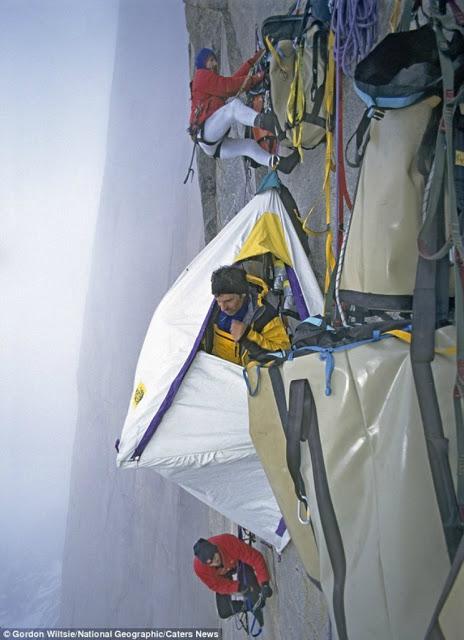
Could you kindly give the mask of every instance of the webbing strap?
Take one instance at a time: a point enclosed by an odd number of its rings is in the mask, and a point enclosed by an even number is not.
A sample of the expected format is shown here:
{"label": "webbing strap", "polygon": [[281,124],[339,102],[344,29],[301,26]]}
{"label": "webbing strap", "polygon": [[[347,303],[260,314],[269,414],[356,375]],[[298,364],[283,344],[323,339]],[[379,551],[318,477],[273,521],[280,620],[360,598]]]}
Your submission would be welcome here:
{"label": "webbing strap", "polygon": [[[269,375],[282,426],[287,443],[286,454],[288,468],[293,481],[295,492],[298,499],[304,506],[307,511],[308,508],[305,485],[300,470],[301,459],[300,442],[300,430],[295,428],[295,422],[292,423],[292,429],[289,428],[290,420],[290,407],[287,412],[287,406],[283,381],[279,367],[274,366],[269,369]],[[296,420],[295,407],[292,413],[293,420]]]}
{"label": "webbing strap", "polygon": [[[445,210],[445,214],[449,238],[440,251],[445,254],[451,246],[454,251],[455,300],[455,319],[457,338],[457,367],[454,391],[454,403],[458,450],[458,488],[457,497],[462,519],[464,515],[464,473],[463,469],[464,449],[464,425],[463,412],[464,384],[464,245],[457,206],[454,168],[455,158],[455,148],[453,134],[453,128],[455,113],[458,106],[464,99],[464,86],[456,95],[454,84],[454,69],[450,54],[449,47],[443,31],[442,18],[437,14],[433,21],[443,79],[443,113],[442,126],[439,130],[437,137],[437,146],[436,151],[439,155],[438,161],[442,166],[443,176],[446,180],[448,201]],[[441,209],[437,206],[433,213],[436,217]],[[436,260],[440,254],[439,250],[435,255]],[[434,185],[434,189],[438,191],[438,185]]]}
{"label": "webbing strap", "polygon": [[455,310],[457,337],[457,361],[456,376],[453,394],[453,401],[456,426],[457,444],[457,497],[460,513],[461,522],[464,523],[464,423],[463,412],[464,390],[464,350],[463,346],[464,336],[464,325],[463,315],[464,297],[463,293],[464,281],[464,264],[459,252],[456,251],[454,272],[455,274]]}
{"label": "webbing strap", "polygon": [[303,160],[302,140],[303,130],[303,121],[305,113],[306,99],[305,100],[303,77],[302,71],[304,50],[304,44],[302,41],[297,48],[294,63],[294,72],[287,103],[287,121],[292,129],[292,145],[298,150],[301,160]]}
{"label": "webbing strap", "polygon": [[287,69],[283,63],[282,64],[281,58],[279,54],[273,45],[271,40],[268,34],[265,38],[265,42],[271,54],[278,66],[284,77],[287,77],[288,73]]}

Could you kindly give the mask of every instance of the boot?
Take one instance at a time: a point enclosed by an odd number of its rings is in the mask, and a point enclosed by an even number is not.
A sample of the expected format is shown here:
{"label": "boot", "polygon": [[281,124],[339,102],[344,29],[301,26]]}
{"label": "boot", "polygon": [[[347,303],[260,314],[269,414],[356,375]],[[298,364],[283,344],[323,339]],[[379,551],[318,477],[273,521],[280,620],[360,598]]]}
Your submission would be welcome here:
{"label": "boot", "polygon": [[255,119],[254,123],[254,127],[266,130],[274,134],[276,133],[277,124],[277,120],[274,114],[271,111],[263,113],[258,113]]}
{"label": "boot", "polygon": [[294,150],[289,156],[273,156],[271,162],[271,167],[275,170],[280,171],[285,174],[290,174],[293,170],[300,162],[300,156],[298,150]]}

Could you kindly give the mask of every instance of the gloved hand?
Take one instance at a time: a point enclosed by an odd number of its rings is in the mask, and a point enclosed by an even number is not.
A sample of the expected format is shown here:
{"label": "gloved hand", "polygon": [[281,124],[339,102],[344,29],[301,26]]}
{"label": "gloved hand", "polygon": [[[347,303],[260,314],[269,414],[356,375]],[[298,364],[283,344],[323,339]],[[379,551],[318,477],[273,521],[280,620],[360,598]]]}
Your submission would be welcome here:
{"label": "gloved hand", "polygon": [[257,62],[262,55],[264,53],[265,49],[259,49],[248,61],[249,65],[252,66]]}
{"label": "gloved hand", "polygon": [[261,585],[261,594],[263,598],[269,598],[273,595],[273,591],[270,585],[269,586],[269,582],[266,582]]}
{"label": "gloved hand", "polygon": [[251,79],[251,86],[254,86],[259,84],[263,81],[264,77],[264,71],[260,71],[252,76]]}

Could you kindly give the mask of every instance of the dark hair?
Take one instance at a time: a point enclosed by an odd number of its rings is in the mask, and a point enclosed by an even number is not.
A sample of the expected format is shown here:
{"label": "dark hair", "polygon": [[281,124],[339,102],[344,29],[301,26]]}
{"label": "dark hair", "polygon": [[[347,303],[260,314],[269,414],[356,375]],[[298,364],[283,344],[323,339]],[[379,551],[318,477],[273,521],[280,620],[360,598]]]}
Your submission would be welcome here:
{"label": "dark hair", "polygon": [[200,538],[195,544],[193,548],[194,555],[204,564],[213,559],[214,556],[217,551],[217,546],[213,544],[204,538]]}
{"label": "dark hair", "polygon": [[247,280],[245,271],[239,267],[231,266],[223,266],[213,272],[211,278],[211,286],[213,295],[219,295],[227,293],[232,294],[247,294],[249,291],[249,285]]}

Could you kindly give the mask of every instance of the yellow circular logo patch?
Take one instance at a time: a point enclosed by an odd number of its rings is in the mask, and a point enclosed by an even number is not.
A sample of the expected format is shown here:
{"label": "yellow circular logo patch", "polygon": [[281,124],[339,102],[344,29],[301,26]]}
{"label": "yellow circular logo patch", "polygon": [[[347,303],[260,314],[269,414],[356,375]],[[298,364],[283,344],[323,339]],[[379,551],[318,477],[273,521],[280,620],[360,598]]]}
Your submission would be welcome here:
{"label": "yellow circular logo patch", "polygon": [[134,406],[138,405],[142,399],[146,391],[145,385],[143,383],[139,383],[135,391],[133,401]]}

